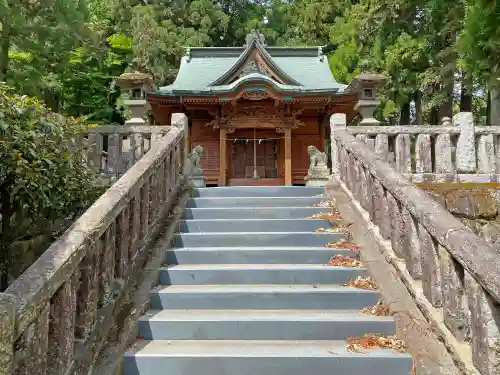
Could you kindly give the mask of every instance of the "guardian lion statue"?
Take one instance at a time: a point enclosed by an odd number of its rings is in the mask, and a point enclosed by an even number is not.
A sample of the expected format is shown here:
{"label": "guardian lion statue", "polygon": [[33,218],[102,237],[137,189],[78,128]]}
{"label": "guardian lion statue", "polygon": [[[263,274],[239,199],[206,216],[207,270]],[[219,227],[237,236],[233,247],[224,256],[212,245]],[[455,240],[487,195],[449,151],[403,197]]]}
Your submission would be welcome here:
{"label": "guardian lion statue", "polygon": [[305,179],[306,181],[306,186],[324,186],[324,181],[328,180],[330,174],[330,170],[327,165],[328,159],[326,153],[320,151],[314,146],[310,145],[308,148],[308,154],[310,159],[310,163],[308,171],[308,174]]}
{"label": "guardian lion statue", "polygon": [[203,152],[204,151],[202,146],[200,145],[196,145],[192,150],[187,159],[187,166],[186,170],[188,175],[193,176],[198,176],[203,175],[203,170],[200,165],[201,160],[201,156]]}
{"label": "guardian lion statue", "polygon": [[309,147],[308,145],[308,153],[310,160],[310,167],[321,169],[319,168],[328,168],[327,165],[327,156],[324,152],[320,152],[315,146],[310,145]]}

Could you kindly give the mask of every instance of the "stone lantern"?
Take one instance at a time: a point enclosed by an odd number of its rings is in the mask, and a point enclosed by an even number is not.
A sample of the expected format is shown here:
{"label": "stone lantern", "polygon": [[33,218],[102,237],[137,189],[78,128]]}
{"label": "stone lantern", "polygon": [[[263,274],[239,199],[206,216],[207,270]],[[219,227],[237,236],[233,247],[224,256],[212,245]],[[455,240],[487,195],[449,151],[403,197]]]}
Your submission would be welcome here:
{"label": "stone lantern", "polygon": [[116,83],[120,86],[121,90],[129,94],[129,99],[124,101],[124,106],[131,110],[131,118],[126,121],[124,125],[144,125],[147,123],[146,119],[148,107],[146,97],[146,93],[153,90],[153,80],[150,75],[136,71],[132,72],[125,72],[116,79]]}
{"label": "stone lantern", "polygon": [[359,125],[378,125],[380,122],[373,117],[375,110],[380,104],[380,101],[376,99],[376,95],[379,89],[385,84],[387,77],[381,74],[369,73],[362,73],[355,77],[350,84],[348,89],[359,93],[359,99],[354,108],[357,112],[361,115],[362,119]]}

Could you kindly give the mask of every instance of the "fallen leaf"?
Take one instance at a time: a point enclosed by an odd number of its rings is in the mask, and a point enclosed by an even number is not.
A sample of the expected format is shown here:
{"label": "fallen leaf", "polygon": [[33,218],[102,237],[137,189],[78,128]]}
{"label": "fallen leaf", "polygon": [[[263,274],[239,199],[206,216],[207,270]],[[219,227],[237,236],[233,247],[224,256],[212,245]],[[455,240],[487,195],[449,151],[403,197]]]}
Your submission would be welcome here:
{"label": "fallen leaf", "polygon": [[367,333],[361,337],[349,337],[346,339],[347,345],[347,350],[351,352],[363,353],[360,349],[375,349],[379,348],[384,349],[392,349],[399,352],[404,353],[409,351],[403,340],[399,339],[394,335],[388,336],[379,335],[371,333]]}
{"label": "fallen leaf", "polygon": [[346,284],[342,284],[345,286],[354,287],[359,289],[372,290],[376,290],[377,286],[375,282],[372,278],[368,276],[366,277],[359,276],[354,280],[349,280]]}
{"label": "fallen leaf", "polygon": [[337,255],[332,257],[331,257],[328,263],[326,264],[329,266],[344,267],[361,268],[365,268],[365,265],[361,262],[360,261],[350,257],[342,255]]}
{"label": "fallen leaf", "polygon": [[333,243],[328,243],[326,246],[326,247],[331,248],[343,249],[347,249],[354,252],[359,252],[361,248],[359,245],[341,240]]}
{"label": "fallen leaf", "polygon": [[343,219],[341,215],[339,213],[335,212],[327,212],[323,213],[317,213],[307,217],[302,218],[305,219],[322,219],[332,221],[338,221]]}
{"label": "fallen leaf", "polygon": [[329,354],[337,355],[339,354],[333,351],[329,350],[328,351]]}
{"label": "fallen leaf", "polygon": [[331,208],[335,208],[335,201],[333,200],[326,200],[312,206],[315,207],[322,207]]}
{"label": "fallen leaf", "polygon": [[389,306],[385,305],[382,300],[379,300],[376,305],[375,305],[371,307],[366,307],[362,309],[362,313],[368,314],[376,316],[388,316],[390,312]]}

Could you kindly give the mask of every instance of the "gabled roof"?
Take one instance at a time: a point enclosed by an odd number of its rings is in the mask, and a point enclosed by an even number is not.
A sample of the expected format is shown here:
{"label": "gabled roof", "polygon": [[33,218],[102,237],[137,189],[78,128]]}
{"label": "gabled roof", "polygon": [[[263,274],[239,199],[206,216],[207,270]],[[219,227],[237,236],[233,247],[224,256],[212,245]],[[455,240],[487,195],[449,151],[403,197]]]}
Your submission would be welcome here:
{"label": "gabled roof", "polygon": [[[330,70],[327,57],[322,54],[320,47],[267,47],[263,42],[262,35],[255,33],[247,39],[247,45],[243,47],[216,47],[190,48],[182,59],[178,74],[173,84],[160,88],[155,94],[168,96],[191,95],[218,95],[235,91],[242,85],[249,82],[269,83],[276,91],[300,93],[329,93],[333,94],[343,92],[347,86],[336,82]],[[259,62],[264,61],[265,68]]]}

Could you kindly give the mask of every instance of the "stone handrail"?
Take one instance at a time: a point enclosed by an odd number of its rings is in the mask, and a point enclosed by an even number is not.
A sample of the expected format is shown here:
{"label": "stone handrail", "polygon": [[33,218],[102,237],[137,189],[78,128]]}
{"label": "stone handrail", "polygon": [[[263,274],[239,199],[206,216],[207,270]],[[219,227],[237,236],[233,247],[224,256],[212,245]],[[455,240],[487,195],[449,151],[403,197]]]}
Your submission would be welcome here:
{"label": "stone handrail", "polygon": [[173,126],[160,142],[154,143],[152,148],[99,198],[56,242],[51,245],[31,267],[9,286],[5,293],[0,293],[0,374],[10,374],[9,369],[16,374],[87,374],[98,356],[121,335],[120,326],[131,311],[136,285],[141,281],[142,269],[149,256],[148,246],[158,233],[184,182],[182,171],[184,159],[184,131]]}
{"label": "stone handrail", "polygon": [[395,168],[397,172],[410,177],[415,182],[432,181],[471,181],[496,182],[500,180],[500,152],[495,151],[500,149],[500,127],[474,127],[471,113],[460,113],[453,117],[453,124],[448,125],[410,126],[348,126],[347,130]]}
{"label": "stone handrail", "polygon": [[479,372],[484,375],[498,374],[498,355],[500,303],[500,257],[498,251],[472,232],[425,192],[416,187],[407,179],[342,127],[332,125],[332,159],[336,160],[335,174],[369,215],[369,220],[377,227],[382,238],[389,241],[395,255],[405,266],[408,275],[420,285],[422,293],[434,315],[441,317],[447,329],[459,343],[470,346],[472,361]]}
{"label": "stone handrail", "polygon": [[116,125],[106,125],[93,128],[89,128],[87,145],[89,165],[98,172],[107,177],[118,177],[122,175],[136,163],[151,147],[151,143],[163,138],[170,131],[170,126],[138,126]]}

